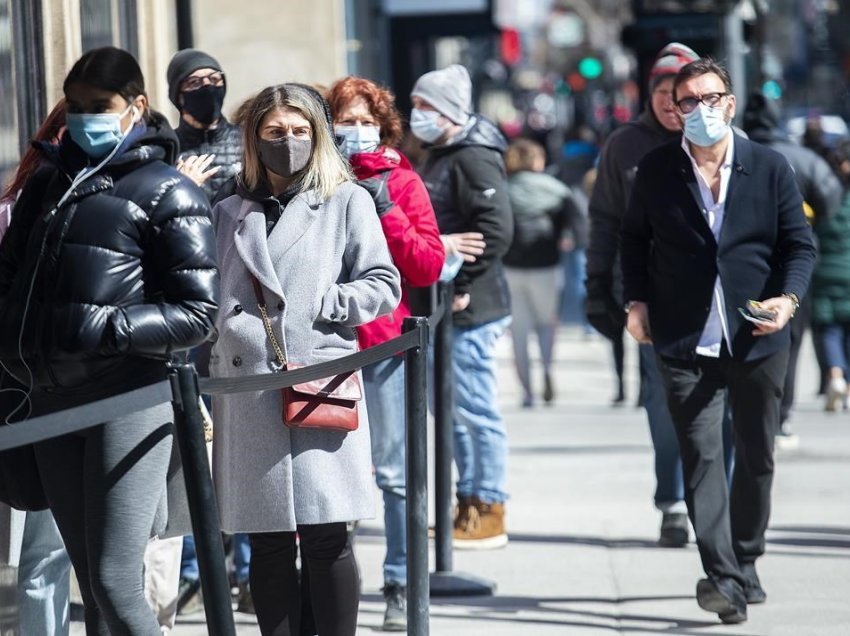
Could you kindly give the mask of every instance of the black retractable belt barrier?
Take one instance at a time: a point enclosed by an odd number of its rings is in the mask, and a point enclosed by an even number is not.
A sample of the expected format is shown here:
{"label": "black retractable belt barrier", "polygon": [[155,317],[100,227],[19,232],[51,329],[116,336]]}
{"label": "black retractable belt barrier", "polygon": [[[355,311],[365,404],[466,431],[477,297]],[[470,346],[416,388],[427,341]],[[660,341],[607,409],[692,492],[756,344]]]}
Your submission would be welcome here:
{"label": "black retractable belt barrier", "polygon": [[403,328],[406,333],[418,332],[420,338],[419,346],[406,351],[405,356],[406,447],[406,483],[407,551],[408,635],[413,636],[427,636],[429,632],[429,575],[427,527],[428,523],[427,468],[427,358],[428,320],[423,317],[411,317],[404,320]]}
{"label": "black retractable belt barrier", "polygon": [[208,632],[211,636],[235,636],[236,632],[231,605],[231,598],[220,525],[204,435],[197,375],[192,364],[178,366],[172,376],[176,434],[183,464],[184,476],[196,550]]}
{"label": "black retractable belt barrier", "polygon": [[435,469],[435,507],[436,511],[435,528],[436,567],[430,578],[430,595],[436,597],[492,595],[495,591],[495,583],[468,574],[453,572],[453,511],[452,482],[453,442],[453,378],[452,363],[453,329],[451,310],[454,293],[453,283],[439,283],[439,303],[444,309],[444,315],[436,327],[434,338],[434,371]]}

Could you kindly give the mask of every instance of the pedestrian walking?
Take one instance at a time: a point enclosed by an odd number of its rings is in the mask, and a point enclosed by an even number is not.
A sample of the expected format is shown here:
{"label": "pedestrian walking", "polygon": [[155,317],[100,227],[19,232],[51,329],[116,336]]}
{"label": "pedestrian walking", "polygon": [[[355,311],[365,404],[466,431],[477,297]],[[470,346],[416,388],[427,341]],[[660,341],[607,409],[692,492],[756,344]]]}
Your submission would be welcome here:
{"label": "pedestrian walking", "polygon": [[825,399],[825,410],[830,412],[847,411],[850,391],[848,384],[850,377],[850,142],[836,144],[832,156],[839,173],[843,176],[841,203],[835,213],[816,222],[813,227],[818,243],[818,258],[811,283],[811,316],[814,338],[823,352],[828,378]]}
{"label": "pedestrian walking", "polygon": [[[22,387],[17,419],[104,399],[167,379],[173,354],[201,343],[212,328],[217,309],[218,281],[209,206],[200,188],[173,168],[178,140],[164,118],[148,106],[143,76],[135,59],[126,51],[107,46],[87,52],[73,65],[64,82],[68,129],[57,146],[42,145],[48,165],[31,176],[19,197],[8,233],[0,246],[0,357],[4,367]],[[167,475],[172,452],[172,406],[166,402],[80,432],[38,443],[35,450],[45,493],[74,566],[83,599],[87,632],[160,635],[160,628],[144,597],[143,560],[148,539],[165,528]]]}
{"label": "pedestrian walking", "polygon": [[551,370],[558,313],[558,295],[552,292],[559,288],[561,246],[566,242],[574,242],[574,234],[583,217],[569,187],[556,178],[544,172],[546,163],[545,151],[541,145],[529,139],[518,139],[510,143],[505,155],[508,178],[508,192],[514,219],[513,242],[504,258],[505,270],[512,300],[513,316],[511,328],[515,365],[523,392],[522,407],[533,407],[535,400],[530,366],[529,338],[534,332],[540,352],[543,371],[543,387],[542,396],[544,403],[551,404],[555,397],[555,388]]}
{"label": "pedestrian walking", "polygon": [[505,425],[498,407],[494,352],[496,343],[510,323],[510,300],[502,260],[511,243],[513,226],[503,154],[508,144],[493,122],[472,112],[472,84],[467,69],[457,64],[446,68],[426,73],[417,80],[410,95],[413,105],[410,124],[412,133],[428,145],[428,156],[422,172],[443,235],[477,232],[483,236],[484,246],[474,262],[465,261],[454,281],[452,366],[455,380],[454,429],[454,453],[459,475],[456,491],[458,504],[454,525],[454,544],[460,548],[494,548],[506,545],[508,538],[504,525],[508,445]]}
{"label": "pedestrian walking", "polygon": [[[629,332],[638,342],[654,346],[682,453],[686,499],[706,577],[697,584],[697,600],[701,608],[717,613],[723,623],[738,623],[747,619],[747,604],[766,600],[754,563],[764,553],[774,467],[773,450],[790,343],[790,330],[786,328],[807,288],[816,256],[793,171],[784,156],[734,133],[729,125],[735,114],[736,101],[727,70],[707,57],[682,66],[673,83],[673,100],[683,124],[684,137],[651,151],[640,162],[621,232],[621,259]],[[727,391],[736,437],[734,474],[728,490],[722,458],[722,429]]]}
{"label": "pedestrian walking", "polygon": [[[222,307],[210,367],[212,377],[234,377],[273,372],[286,365],[310,365],[335,359],[358,350],[355,328],[395,309],[401,297],[399,273],[393,265],[372,198],[367,191],[353,183],[349,167],[337,148],[327,102],[312,88],[290,83],[264,88],[246,108],[243,125],[244,163],[235,194],[218,203],[213,210],[222,278]],[[359,428],[348,433],[283,425],[281,391],[219,395],[214,400],[213,474],[224,531],[250,533],[251,556],[250,585],[258,622],[263,635],[300,634],[300,596],[296,565],[296,531],[309,577],[311,598],[318,634],[334,636],[355,634],[361,584],[345,524],[374,515],[367,408],[358,408]],[[267,319],[258,311],[261,301],[267,309]]]}
{"label": "pedestrian walking", "polygon": [[[799,190],[813,215],[809,222],[816,227],[823,221],[830,218],[841,205],[844,189],[829,163],[814,151],[792,141],[781,129],[781,115],[777,102],[756,91],[748,97],[743,119],[743,129],[751,140],[764,144],[783,155],[791,164]],[[800,439],[792,431],[789,420],[794,403],[795,393],[797,360],[805,331],[811,320],[811,294],[801,298],[801,306],[790,325],[791,339],[788,368],[784,384],[777,443],[785,448],[796,447]]]}
{"label": "pedestrian walking", "polygon": [[[359,327],[357,331],[360,347],[364,349],[400,336],[404,319],[411,315],[407,288],[430,286],[437,281],[446,257],[433,209],[425,186],[406,158],[397,148],[402,136],[402,123],[391,92],[370,80],[349,76],[334,83],[328,95],[336,135],[343,140],[341,147],[359,181],[372,195],[392,259],[402,277],[402,299],[395,311]],[[382,492],[384,504],[384,525],[387,545],[383,568],[383,594],[386,604],[383,626],[384,631],[407,631],[406,601],[407,551],[405,439],[405,393],[403,357],[395,356],[363,368],[364,389],[369,411],[372,458],[377,483]]]}
{"label": "pedestrian walking", "polygon": [[[682,126],[672,98],[673,78],[680,68],[699,57],[687,46],[674,42],[664,47],[656,57],[649,76],[649,104],[637,120],[624,125],[611,134],[602,149],[589,209],[590,221],[590,241],[587,252],[587,312],[590,323],[601,333],[615,344],[615,356],[623,350],[618,348],[625,322],[621,298],[622,284],[618,269],[619,253],[618,249],[620,225],[627,206],[638,163],[652,149],[680,138]],[[644,343],[639,349],[639,364],[642,405],[646,411],[655,458],[656,489],[654,495],[655,506],[662,514],[658,544],[665,547],[682,547],[688,543],[689,533],[679,448],[652,346]]]}

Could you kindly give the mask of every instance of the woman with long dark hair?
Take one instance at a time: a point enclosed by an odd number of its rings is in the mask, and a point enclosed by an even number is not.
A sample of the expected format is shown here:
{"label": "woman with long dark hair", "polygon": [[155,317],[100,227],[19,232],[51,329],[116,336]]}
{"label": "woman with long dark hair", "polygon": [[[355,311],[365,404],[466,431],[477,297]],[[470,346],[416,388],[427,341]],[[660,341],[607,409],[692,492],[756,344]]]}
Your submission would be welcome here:
{"label": "woman with long dark hair", "polygon": [[[8,233],[0,246],[0,360],[4,371],[18,383],[18,406],[6,419],[19,420],[103,399],[166,380],[173,353],[200,344],[210,332],[217,312],[218,281],[209,206],[201,190],[171,166],[177,151],[176,138],[163,117],[149,108],[142,73],[135,59],[124,50],[106,47],[89,51],[75,63],[64,82],[68,126],[58,145],[43,147],[46,164],[29,177],[18,200]],[[80,584],[88,634],[160,635],[160,628],[143,594],[143,555],[149,538],[164,528],[167,474],[172,448],[172,410],[168,400],[156,406],[110,420],[98,426],[36,444],[36,458],[46,497],[63,537]]]}

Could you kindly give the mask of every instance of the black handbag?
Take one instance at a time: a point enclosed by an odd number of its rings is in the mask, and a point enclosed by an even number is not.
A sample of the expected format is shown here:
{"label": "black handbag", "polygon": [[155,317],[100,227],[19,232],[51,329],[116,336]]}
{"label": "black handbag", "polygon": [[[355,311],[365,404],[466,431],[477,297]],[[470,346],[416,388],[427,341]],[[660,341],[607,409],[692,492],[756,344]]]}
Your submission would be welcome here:
{"label": "black handbag", "polygon": [[[48,509],[48,505],[36,461],[34,445],[29,444],[24,446],[0,451],[0,501],[18,510],[37,511]],[[0,431],[5,430],[7,417],[23,402],[26,388],[4,372],[0,378],[0,389],[19,389],[0,391]],[[27,410],[25,405],[12,419],[12,425],[26,426],[26,423],[14,424],[15,419],[21,419]]]}

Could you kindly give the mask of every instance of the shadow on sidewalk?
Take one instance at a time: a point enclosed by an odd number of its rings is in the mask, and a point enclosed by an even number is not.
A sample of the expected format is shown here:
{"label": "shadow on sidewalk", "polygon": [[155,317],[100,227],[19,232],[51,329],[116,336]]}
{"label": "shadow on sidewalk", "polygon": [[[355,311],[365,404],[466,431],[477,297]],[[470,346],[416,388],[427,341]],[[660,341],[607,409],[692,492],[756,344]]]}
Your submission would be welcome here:
{"label": "shadow on sidewalk", "polygon": [[[694,602],[694,595],[642,596],[617,598],[603,597],[547,597],[501,596],[483,597],[431,598],[431,621],[442,619],[473,621],[497,621],[520,625],[552,625],[609,631],[617,628],[605,622],[617,623],[628,622],[629,626],[621,628],[631,633],[673,633],[687,636],[703,634],[704,629],[718,626],[719,622],[715,620],[699,621],[647,614],[621,613],[614,608],[609,612],[567,607],[553,607],[553,605],[582,604],[604,604],[619,606],[626,603],[678,601]],[[361,601],[379,603],[383,600],[380,595],[363,595]],[[468,610],[467,614],[442,613],[441,609],[464,608]],[[518,612],[534,612],[545,616],[518,616]],[[724,631],[724,636],[744,636],[737,633]],[[361,606],[361,612],[372,611]],[[589,622],[593,619],[603,622]]]}

